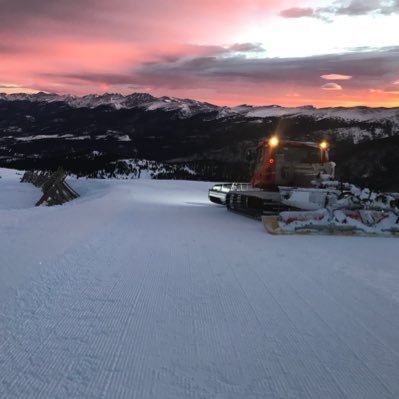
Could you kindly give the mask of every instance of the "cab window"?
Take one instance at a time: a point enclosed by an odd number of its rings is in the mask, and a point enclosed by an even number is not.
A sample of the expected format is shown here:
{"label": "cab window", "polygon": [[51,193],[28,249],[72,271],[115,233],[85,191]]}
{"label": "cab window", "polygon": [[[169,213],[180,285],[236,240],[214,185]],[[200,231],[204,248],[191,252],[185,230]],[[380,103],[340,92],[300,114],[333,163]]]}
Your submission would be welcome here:
{"label": "cab window", "polygon": [[277,154],[283,155],[285,162],[304,163],[321,163],[321,157],[319,148],[310,147],[282,147],[278,149]]}

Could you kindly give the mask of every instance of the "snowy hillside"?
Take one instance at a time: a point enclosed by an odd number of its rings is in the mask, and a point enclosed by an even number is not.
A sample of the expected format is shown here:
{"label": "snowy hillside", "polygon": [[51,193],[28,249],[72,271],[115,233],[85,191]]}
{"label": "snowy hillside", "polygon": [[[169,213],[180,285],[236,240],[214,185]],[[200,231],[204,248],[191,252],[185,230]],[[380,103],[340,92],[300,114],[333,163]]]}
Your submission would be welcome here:
{"label": "snowy hillside", "polygon": [[[111,162],[103,169],[98,169],[88,174],[83,175],[91,178],[124,179],[152,179],[167,178],[171,179],[176,178],[185,179],[183,178],[194,179],[197,173],[184,163],[176,164],[166,164],[150,160],[138,159],[122,159],[117,161]],[[94,154],[92,158],[101,157],[101,154]]]}
{"label": "snowy hillside", "polygon": [[48,208],[32,208],[38,193],[32,185],[20,183],[15,171],[0,169],[0,398],[89,398],[164,399],[181,398],[250,399],[327,398],[395,399],[399,397],[399,297],[398,240],[394,238],[275,236],[266,234],[260,222],[231,213],[207,201],[207,182],[140,180],[69,180],[70,185],[81,194],[81,198],[63,206]]}

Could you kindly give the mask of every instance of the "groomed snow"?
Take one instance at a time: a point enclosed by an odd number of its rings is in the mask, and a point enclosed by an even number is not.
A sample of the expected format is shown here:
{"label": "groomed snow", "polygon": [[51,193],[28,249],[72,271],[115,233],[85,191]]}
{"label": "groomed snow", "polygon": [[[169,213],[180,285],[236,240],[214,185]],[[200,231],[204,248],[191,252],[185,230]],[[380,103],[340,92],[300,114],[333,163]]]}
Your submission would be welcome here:
{"label": "groomed snow", "polygon": [[0,334],[0,398],[138,398],[213,398],[218,399],[289,398],[374,399],[399,397],[399,240],[394,238],[331,237],[321,236],[273,236],[266,234],[260,222],[231,213],[207,201],[208,182],[132,180],[69,180],[70,185],[82,195],[79,199],[63,206],[50,208],[31,207],[41,193],[28,184],[21,184],[15,172],[0,169]]}

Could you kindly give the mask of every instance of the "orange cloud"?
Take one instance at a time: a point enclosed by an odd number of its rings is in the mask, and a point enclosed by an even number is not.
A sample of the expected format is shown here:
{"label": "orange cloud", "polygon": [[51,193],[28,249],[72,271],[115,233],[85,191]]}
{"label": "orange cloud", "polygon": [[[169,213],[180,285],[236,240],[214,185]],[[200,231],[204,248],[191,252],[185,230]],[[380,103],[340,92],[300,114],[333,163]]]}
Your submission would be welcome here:
{"label": "orange cloud", "polygon": [[369,89],[369,92],[375,94],[380,94],[395,95],[399,95],[399,90],[391,90],[373,89]]}
{"label": "orange cloud", "polygon": [[24,93],[33,94],[38,92],[38,90],[27,87],[24,87],[16,84],[10,83],[0,83],[0,92],[2,92],[8,94],[12,94],[24,92]]}
{"label": "orange cloud", "polygon": [[352,79],[352,76],[348,75],[336,74],[327,74],[319,76],[323,79],[328,80],[348,80]]}

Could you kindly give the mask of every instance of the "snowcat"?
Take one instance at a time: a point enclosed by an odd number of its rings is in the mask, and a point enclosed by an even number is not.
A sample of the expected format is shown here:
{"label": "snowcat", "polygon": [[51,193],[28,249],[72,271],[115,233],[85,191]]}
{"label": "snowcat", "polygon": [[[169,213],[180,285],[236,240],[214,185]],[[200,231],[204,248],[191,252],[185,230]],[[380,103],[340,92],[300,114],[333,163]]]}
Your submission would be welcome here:
{"label": "snowcat", "polygon": [[377,193],[367,189],[361,189],[351,184],[338,182],[335,178],[335,163],[329,160],[329,145],[325,140],[320,143],[280,140],[277,135],[262,140],[259,144],[253,163],[253,173],[250,183],[224,183],[213,186],[208,193],[210,201],[224,205],[230,210],[261,218],[268,232],[275,234],[288,234],[299,233],[377,235],[388,236],[399,235],[399,194]]}

